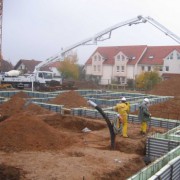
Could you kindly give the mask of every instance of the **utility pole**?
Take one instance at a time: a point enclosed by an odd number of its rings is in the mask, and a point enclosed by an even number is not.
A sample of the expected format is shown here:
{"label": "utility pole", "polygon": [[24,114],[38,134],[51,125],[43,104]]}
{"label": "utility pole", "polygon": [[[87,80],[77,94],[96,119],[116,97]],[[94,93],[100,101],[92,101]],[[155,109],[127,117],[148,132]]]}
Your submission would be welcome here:
{"label": "utility pole", "polygon": [[0,0],[0,72],[2,72],[2,63],[3,59],[2,54],[2,23],[3,9],[3,0]]}

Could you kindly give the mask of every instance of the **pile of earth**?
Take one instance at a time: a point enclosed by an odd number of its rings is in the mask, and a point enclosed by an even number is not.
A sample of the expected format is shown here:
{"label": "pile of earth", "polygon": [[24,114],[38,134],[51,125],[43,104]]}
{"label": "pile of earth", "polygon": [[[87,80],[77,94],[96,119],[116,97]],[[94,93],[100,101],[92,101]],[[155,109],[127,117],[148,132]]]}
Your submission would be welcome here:
{"label": "pile of earth", "polygon": [[89,106],[86,99],[79,94],[78,92],[72,90],[70,91],[64,92],[60,94],[55,98],[49,101],[49,103],[53,104],[64,105],[65,108],[72,108],[85,107],[89,107]]}
{"label": "pile of earth", "polygon": [[[173,77],[163,81],[157,85],[154,89],[148,92],[150,94],[164,96],[175,96],[170,99],[164,102],[153,105],[149,107],[149,109],[153,117],[157,117],[161,118],[170,119],[180,120],[180,78],[178,75],[177,77]],[[136,114],[138,113],[136,110],[136,112],[132,114]]]}
{"label": "pile of earth", "polygon": [[180,96],[177,96],[167,101],[159,103],[149,107],[150,113],[151,111],[152,116],[161,118],[170,119],[180,120]]}
{"label": "pile of earth", "polygon": [[27,94],[23,92],[20,92],[12,96],[9,100],[5,102],[1,105],[0,106],[0,121],[2,121],[11,116],[17,113],[21,113],[27,111],[32,113],[30,114],[46,114],[51,113],[50,111],[39,106],[35,104],[31,103],[31,101]]}
{"label": "pile of earth", "polygon": [[177,77],[173,77],[166,80],[164,80],[157,85],[157,86],[152,89],[154,90],[149,91],[148,94],[151,94],[163,96],[180,96],[180,78],[179,76]]}
{"label": "pile of earth", "polygon": [[72,145],[74,141],[75,142],[74,138],[71,137],[65,133],[59,131],[50,126],[36,116],[31,114],[32,113],[23,112],[25,113],[20,113],[13,115],[9,118],[0,123],[0,150],[11,152],[25,150],[31,151],[30,150],[36,151],[39,150],[60,150],[66,147]]}

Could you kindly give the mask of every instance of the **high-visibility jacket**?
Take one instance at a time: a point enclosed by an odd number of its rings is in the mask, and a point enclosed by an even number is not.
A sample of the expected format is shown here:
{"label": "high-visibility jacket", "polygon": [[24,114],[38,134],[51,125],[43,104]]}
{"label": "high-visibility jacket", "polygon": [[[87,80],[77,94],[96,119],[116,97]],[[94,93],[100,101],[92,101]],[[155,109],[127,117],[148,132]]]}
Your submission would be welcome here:
{"label": "high-visibility jacket", "polygon": [[127,117],[128,114],[130,110],[130,105],[127,101],[126,103],[123,102],[118,104],[115,106],[115,111],[116,111],[123,117]]}

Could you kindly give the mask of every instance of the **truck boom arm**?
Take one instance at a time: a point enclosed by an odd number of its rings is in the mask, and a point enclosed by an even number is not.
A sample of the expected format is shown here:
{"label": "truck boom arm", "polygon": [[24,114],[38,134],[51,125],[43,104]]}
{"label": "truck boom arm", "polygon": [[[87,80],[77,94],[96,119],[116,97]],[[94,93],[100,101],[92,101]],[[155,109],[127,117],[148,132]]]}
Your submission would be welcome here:
{"label": "truck boom arm", "polygon": [[[154,26],[158,29],[163,32],[167,35],[173,39],[177,42],[180,43],[180,37],[177,36],[165,27],[150,17],[137,16],[136,18],[125,21],[117,24],[98,33],[93,36],[75,44],[63,50],[59,53],[43,61],[35,67],[35,71],[38,71],[40,68],[45,66],[53,62],[59,61],[60,60],[62,61],[65,54],[73,49],[82,45],[92,45],[97,44],[98,41],[103,41],[110,38],[111,36],[111,32],[123,26],[129,25],[130,26],[134,24],[136,25],[136,24],[149,22],[150,24]],[[105,34],[107,36],[108,34],[108,37],[104,38]]]}
{"label": "truck boom arm", "polygon": [[143,20],[148,22],[152,25],[154,26],[161,31],[165,33],[165,35],[167,35],[180,44],[180,37],[179,37],[169,30],[164,26],[152,18],[148,16],[149,17],[142,17]]}

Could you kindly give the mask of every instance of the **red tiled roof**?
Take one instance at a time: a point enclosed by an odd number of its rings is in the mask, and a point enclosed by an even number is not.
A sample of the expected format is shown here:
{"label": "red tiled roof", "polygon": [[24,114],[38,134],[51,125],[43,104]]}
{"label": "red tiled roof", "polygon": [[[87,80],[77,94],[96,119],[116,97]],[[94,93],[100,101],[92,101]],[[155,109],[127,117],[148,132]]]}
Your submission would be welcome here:
{"label": "red tiled roof", "polygon": [[140,61],[139,60],[139,64],[147,64],[152,65],[150,64],[156,65],[154,64],[158,65],[162,65],[163,63],[163,59],[169,54],[173,51],[176,50],[179,52],[180,52],[180,46],[148,46],[147,50]]}
{"label": "red tiled roof", "polygon": [[24,60],[22,59],[18,61],[18,62],[14,67],[14,69],[16,69],[21,65],[19,64],[24,64],[26,67],[28,71],[33,72],[36,65],[37,65],[42,61],[32,60]]}
{"label": "red tiled roof", "polygon": [[121,52],[126,56],[130,58],[129,62],[128,63],[129,65],[133,65],[136,64],[142,54],[143,54],[144,50],[148,47],[145,45],[139,45],[135,46],[118,46],[102,47],[98,47],[96,50],[87,61],[85,64],[87,65],[92,63],[92,56],[97,52],[101,54],[105,59],[104,64],[114,64],[114,57],[120,52]]}

